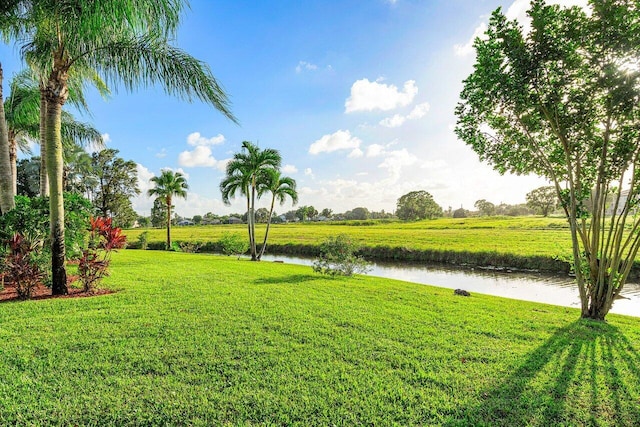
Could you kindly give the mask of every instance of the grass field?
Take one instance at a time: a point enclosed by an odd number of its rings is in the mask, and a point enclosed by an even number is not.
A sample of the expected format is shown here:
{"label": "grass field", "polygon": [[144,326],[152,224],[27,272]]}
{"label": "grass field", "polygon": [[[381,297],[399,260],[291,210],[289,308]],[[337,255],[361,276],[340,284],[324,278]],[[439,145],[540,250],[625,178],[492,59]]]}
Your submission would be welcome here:
{"label": "grass field", "polygon": [[[501,254],[513,254],[521,256],[566,257],[571,254],[571,241],[566,220],[562,218],[520,217],[485,217],[459,219],[445,218],[410,223],[402,222],[381,223],[373,221],[369,222],[335,223],[297,223],[272,225],[268,243],[281,245],[294,244],[317,245],[328,237],[346,233],[365,246],[401,247],[417,250],[454,251],[463,252],[495,252]],[[218,226],[172,227],[172,240],[181,241],[217,242],[224,232],[241,233],[246,234],[246,225],[216,225]],[[166,231],[162,229],[149,229],[149,240],[153,242],[163,242],[166,238]],[[129,241],[135,241],[144,230],[135,229],[126,231]],[[261,237],[264,233],[264,225],[258,225],[257,235]]]}
{"label": "grass field", "polygon": [[451,290],[368,277],[330,279],[314,274],[309,267],[262,262],[258,263],[211,255],[125,250],[115,255],[108,286],[121,290],[114,294],[92,298],[47,300],[0,304],[0,425],[239,425],[436,425],[457,426],[480,425],[593,426],[640,425],[640,319],[609,314],[607,323],[578,321],[578,310],[473,294],[470,298],[454,296]]}

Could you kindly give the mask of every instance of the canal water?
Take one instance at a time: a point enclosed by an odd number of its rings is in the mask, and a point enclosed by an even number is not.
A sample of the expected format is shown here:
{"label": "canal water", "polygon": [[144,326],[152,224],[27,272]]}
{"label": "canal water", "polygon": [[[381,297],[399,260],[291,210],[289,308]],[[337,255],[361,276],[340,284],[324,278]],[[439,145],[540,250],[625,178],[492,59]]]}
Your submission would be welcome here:
{"label": "canal water", "polygon": [[[374,263],[368,275],[393,279],[454,289],[463,289],[468,291],[509,298],[579,308],[580,306],[578,291],[573,279],[568,276],[531,273],[511,272],[480,269],[459,268],[433,264],[426,265],[411,263],[393,262],[395,263]],[[621,294],[622,298],[615,301],[611,312],[640,317],[640,283],[627,283]],[[268,261],[280,260],[286,263],[312,265],[313,259],[286,256],[266,255],[262,259]]]}

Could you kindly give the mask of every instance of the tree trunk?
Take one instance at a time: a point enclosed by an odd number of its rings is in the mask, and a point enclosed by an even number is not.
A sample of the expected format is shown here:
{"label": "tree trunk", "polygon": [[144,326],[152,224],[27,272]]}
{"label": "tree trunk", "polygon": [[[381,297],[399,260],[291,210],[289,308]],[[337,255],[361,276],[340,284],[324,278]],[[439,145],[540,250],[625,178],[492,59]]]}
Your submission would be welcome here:
{"label": "tree trunk", "polygon": [[9,155],[11,167],[11,175],[13,194],[16,195],[17,193],[17,144],[16,137],[14,131],[9,130],[8,134],[9,146]]}
{"label": "tree trunk", "polygon": [[255,181],[252,186],[251,193],[251,208],[250,206],[248,221],[250,225],[251,231],[250,247],[251,253],[251,261],[259,261],[257,254],[255,236]]}
{"label": "tree trunk", "polygon": [[266,227],[264,240],[259,254],[258,256],[258,260],[260,260],[263,255],[264,255],[266,247],[268,236],[269,231],[273,213],[275,201],[275,195],[273,195],[271,204],[267,223]]}
{"label": "tree trunk", "polygon": [[49,182],[47,168],[47,155],[46,132],[47,108],[46,87],[42,86],[40,88],[40,159],[40,196],[45,197],[49,196]]}
{"label": "tree trunk", "polygon": [[170,250],[171,248],[171,239],[170,235],[171,223],[171,198],[167,198],[166,203],[167,201],[167,245],[166,250]]}
{"label": "tree trunk", "polygon": [[50,205],[50,220],[52,263],[52,295],[58,295],[68,294],[65,264],[64,214],[63,183],[63,151],[61,133],[61,119],[62,107],[66,101],[68,95],[67,80],[67,73],[54,67],[49,79],[46,91],[46,121],[45,125],[46,133],[45,143],[47,170],[49,183]]}
{"label": "tree trunk", "polygon": [[13,189],[9,148],[8,131],[6,123],[2,86],[3,82],[3,71],[0,63],[0,214],[4,214],[15,207],[15,194]]}

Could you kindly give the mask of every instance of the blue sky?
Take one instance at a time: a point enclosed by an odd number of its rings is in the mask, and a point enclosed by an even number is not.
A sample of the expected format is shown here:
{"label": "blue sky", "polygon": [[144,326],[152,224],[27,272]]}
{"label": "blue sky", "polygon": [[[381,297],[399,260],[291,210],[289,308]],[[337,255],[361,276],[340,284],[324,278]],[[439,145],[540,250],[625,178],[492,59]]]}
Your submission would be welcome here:
{"label": "blue sky", "polygon": [[[189,104],[165,95],[157,88],[142,88],[131,94],[120,88],[106,102],[94,93],[89,98],[93,117],[87,118],[107,137],[107,146],[120,150],[120,157],[137,161],[141,188],[146,193],[149,178],[166,168],[184,171],[190,185],[188,199],[175,201],[177,213],[189,217],[196,214],[243,212],[242,198],[227,206],[222,205],[218,185],[224,174],[224,165],[245,139],[281,151],[285,173],[297,180],[301,204],[342,212],[362,205],[373,210],[394,211],[397,198],[412,190],[428,190],[443,208],[472,208],[475,201],[483,198],[493,202],[521,203],[527,192],[546,183],[540,177],[501,176],[479,161],[477,155],[454,135],[454,111],[463,80],[472,70],[474,55],[469,44],[475,34],[479,34],[492,10],[501,6],[512,17],[522,18],[527,0],[446,0],[238,1],[191,0],[191,10],[186,13],[175,44],[209,65],[228,93],[240,125],[234,124],[206,104]],[[10,76],[22,67],[16,46],[0,45],[0,56],[5,72],[5,94]],[[134,200],[134,208],[142,215],[149,215],[152,201],[143,195]],[[289,202],[276,211],[281,212],[293,209]],[[566,0],[561,3],[582,3],[578,0]]]}

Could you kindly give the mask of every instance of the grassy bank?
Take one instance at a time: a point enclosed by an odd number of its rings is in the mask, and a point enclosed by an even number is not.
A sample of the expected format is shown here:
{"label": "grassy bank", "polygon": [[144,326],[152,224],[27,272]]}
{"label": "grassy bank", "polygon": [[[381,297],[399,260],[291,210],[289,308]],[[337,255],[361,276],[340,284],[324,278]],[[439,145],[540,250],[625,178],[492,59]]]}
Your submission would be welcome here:
{"label": "grassy bank", "polygon": [[368,277],[329,279],[314,274],[309,267],[244,261],[219,256],[125,250],[114,257],[113,274],[106,282],[119,293],[96,298],[51,300],[0,305],[0,424],[43,425],[434,425],[640,425],[640,319],[610,314],[608,323],[578,322],[578,310],[478,295],[468,298],[454,296],[451,290]]}
{"label": "grassy bank", "polygon": [[[315,255],[319,244],[328,237],[346,233],[364,246],[362,253],[371,260],[397,260],[479,265],[490,265],[514,268],[562,272],[568,272],[569,266],[565,261],[571,254],[570,236],[565,219],[559,218],[524,217],[472,218],[461,219],[443,218],[430,221],[410,222],[378,222],[308,223],[274,224],[271,229],[267,251],[274,254]],[[196,227],[173,227],[172,238],[178,242],[200,242],[204,251],[219,251],[218,242],[224,233],[235,233],[246,234],[246,225],[220,225]],[[149,229],[150,248],[164,248],[165,231],[160,229]],[[134,246],[139,235],[146,230],[127,230],[127,236]],[[258,225],[258,237],[264,232],[264,225]]]}

